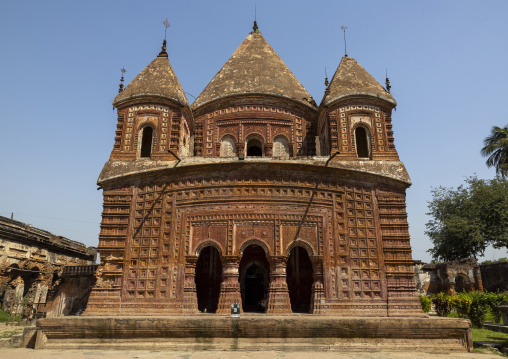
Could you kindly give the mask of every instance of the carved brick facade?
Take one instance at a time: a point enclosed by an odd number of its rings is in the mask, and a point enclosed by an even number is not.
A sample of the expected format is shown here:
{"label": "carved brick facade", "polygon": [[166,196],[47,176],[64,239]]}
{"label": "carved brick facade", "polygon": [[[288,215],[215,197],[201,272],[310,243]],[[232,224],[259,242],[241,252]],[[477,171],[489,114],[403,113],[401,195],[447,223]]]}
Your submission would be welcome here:
{"label": "carved brick facade", "polygon": [[[256,28],[191,106],[180,96],[183,92],[166,58],[165,50],[114,100],[119,113],[114,149],[97,182],[104,189],[104,208],[98,249],[102,261],[87,309],[87,314],[183,314],[209,310],[218,313],[229,313],[232,303],[242,303],[242,310],[278,314],[289,314],[303,311],[318,314],[377,316],[422,315],[415,288],[404,193],[411,183],[394,147],[391,116],[396,101],[352,58],[344,58],[318,107]],[[342,90],[344,72],[358,88]],[[151,127],[149,138],[142,133],[147,126]],[[166,77],[173,87],[160,85]],[[263,52],[265,56],[251,56],[253,51]]]}

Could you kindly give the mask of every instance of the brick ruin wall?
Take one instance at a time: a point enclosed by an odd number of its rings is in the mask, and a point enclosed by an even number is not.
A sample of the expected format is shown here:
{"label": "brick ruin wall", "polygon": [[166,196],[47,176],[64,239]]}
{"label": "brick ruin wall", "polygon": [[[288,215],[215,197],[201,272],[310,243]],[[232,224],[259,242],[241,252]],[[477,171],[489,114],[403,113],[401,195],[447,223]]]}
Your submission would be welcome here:
{"label": "brick ruin wall", "polygon": [[96,252],[95,248],[87,247],[81,243],[75,242],[63,237],[56,236],[46,231],[35,228],[27,224],[0,216],[0,289],[1,309],[14,314],[27,316],[34,310],[44,310],[45,303],[49,300],[57,288],[57,280],[64,268],[68,266],[89,265],[95,262]]}

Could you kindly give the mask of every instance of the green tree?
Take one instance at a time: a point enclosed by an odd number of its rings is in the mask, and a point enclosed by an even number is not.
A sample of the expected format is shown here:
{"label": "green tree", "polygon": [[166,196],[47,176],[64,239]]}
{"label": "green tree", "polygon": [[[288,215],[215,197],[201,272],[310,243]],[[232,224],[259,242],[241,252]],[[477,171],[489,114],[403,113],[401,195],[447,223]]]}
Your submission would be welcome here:
{"label": "green tree", "polygon": [[441,187],[432,190],[433,199],[429,203],[429,214],[432,218],[426,225],[427,229],[426,233],[430,238],[435,246],[429,250],[433,258],[446,261],[482,255],[488,245],[492,245],[496,248],[508,247],[508,180],[500,177],[490,180],[482,180],[475,177],[470,177],[465,180],[466,185],[461,185],[457,189]]}
{"label": "green tree", "polygon": [[486,163],[488,167],[496,167],[496,174],[500,175],[504,177],[508,174],[508,125],[503,128],[495,126],[491,129],[491,133],[484,141],[484,146],[481,151],[482,156],[488,157]]}

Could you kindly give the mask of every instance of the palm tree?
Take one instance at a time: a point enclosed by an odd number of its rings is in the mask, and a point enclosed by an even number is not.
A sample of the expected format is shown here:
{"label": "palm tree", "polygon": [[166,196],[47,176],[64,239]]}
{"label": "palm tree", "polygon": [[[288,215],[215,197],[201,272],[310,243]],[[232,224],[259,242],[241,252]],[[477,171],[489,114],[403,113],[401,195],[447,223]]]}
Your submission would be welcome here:
{"label": "palm tree", "polygon": [[490,136],[486,137],[484,140],[484,146],[481,151],[482,156],[488,157],[486,163],[488,167],[496,167],[496,174],[500,174],[503,178],[508,175],[508,124],[503,128],[495,126],[492,128]]}

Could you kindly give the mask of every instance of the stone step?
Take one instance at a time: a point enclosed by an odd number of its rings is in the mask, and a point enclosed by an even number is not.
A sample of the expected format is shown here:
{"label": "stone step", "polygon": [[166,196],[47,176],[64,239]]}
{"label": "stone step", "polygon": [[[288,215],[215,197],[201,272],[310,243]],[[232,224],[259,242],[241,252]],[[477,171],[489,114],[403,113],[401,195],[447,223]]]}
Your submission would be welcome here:
{"label": "stone step", "polygon": [[361,351],[388,349],[393,351],[414,350],[433,352],[466,351],[472,349],[470,324],[468,320],[450,318],[397,318],[393,317],[361,318],[322,316],[287,316],[245,315],[240,318],[207,314],[190,316],[144,317],[79,317],[45,318],[37,321],[37,331],[36,348],[83,349],[101,348],[108,349],[142,349],[151,348],[177,350],[289,350],[312,351],[318,350]]}

